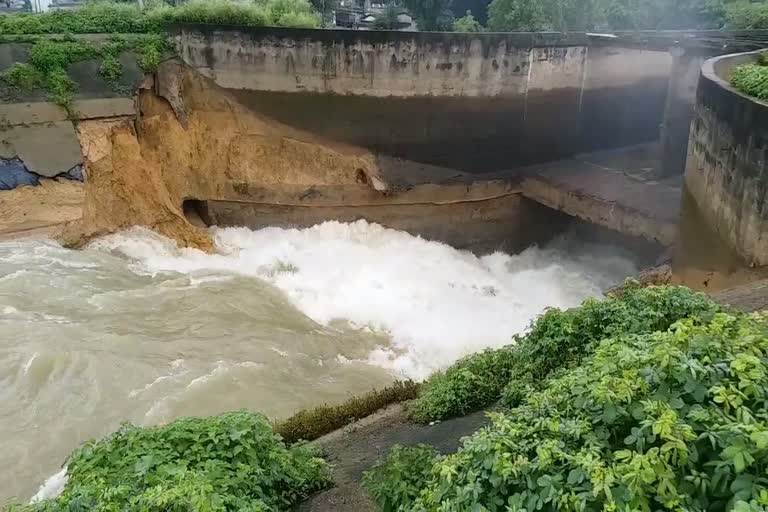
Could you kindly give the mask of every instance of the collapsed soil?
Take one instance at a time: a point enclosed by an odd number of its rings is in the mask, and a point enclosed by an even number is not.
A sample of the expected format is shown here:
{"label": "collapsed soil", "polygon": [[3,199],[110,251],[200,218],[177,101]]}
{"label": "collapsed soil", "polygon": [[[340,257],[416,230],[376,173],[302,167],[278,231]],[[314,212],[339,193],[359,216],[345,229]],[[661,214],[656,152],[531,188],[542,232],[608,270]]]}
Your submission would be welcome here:
{"label": "collapsed soil", "polygon": [[39,186],[22,186],[9,191],[0,191],[0,237],[5,239],[31,235],[40,236],[53,236],[65,223],[81,219],[85,195],[83,183],[65,179],[41,179]]}

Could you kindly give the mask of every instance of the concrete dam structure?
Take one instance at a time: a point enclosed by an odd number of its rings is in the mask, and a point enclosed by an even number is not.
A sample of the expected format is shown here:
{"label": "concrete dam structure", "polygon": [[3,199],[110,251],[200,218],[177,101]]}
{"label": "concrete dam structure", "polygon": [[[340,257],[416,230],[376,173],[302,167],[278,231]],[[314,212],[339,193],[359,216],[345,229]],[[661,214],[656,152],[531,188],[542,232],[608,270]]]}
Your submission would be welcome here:
{"label": "concrete dam structure", "polygon": [[[211,243],[201,225],[303,227],[327,220],[366,220],[480,252],[497,250],[516,251],[560,233],[574,218],[666,248],[676,241],[686,141],[694,106],[698,70],[706,56],[724,52],[722,45],[709,45],[692,34],[674,33],[651,37],[574,34],[464,34],[373,32],[180,25],[169,28],[178,54],[144,78],[130,54],[123,55],[127,81],[138,92],[133,97],[117,95],[97,80],[93,62],[74,65],[69,73],[81,85],[72,115],[36,96],[2,104],[4,159],[16,158],[28,169],[43,176],[56,176],[82,164],[86,172],[81,215],[73,214],[62,235],[69,245],[137,224],[149,226],[185,245],[211,250]],[[24,43],[0,44],[1,67],[26,58]],[[34,143],[42,138],[56,142],[42,150]]]}
{"label": "concrete dam structure", "polygon": [[462,34],[297,30],[268,30],[249,32],[209,27],[180,26],[173,29],[180,57],[189,65],[224,88],[235,90],[241,103],[278,120],[344,142],[359,145],[387,155],[472,172],[492,171],[601,149],[625,146],[658,139],[673,58],[668,52],[613,46],[583,34]]}

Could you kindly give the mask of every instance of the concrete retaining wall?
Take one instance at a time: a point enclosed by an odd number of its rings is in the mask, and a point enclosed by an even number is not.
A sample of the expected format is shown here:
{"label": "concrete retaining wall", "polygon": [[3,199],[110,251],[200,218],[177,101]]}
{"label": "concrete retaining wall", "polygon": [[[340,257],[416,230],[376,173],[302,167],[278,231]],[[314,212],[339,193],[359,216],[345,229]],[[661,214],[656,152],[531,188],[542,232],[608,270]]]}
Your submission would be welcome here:
{"label": "concrete retaining wall", "polygon": [[253,109],[294,126],[322,135],[402,158],[471,171],[486,171],[560,158],[580,152],[657,140],[662,122],[672,60],[669,52],[614,46],[592,40],[584,34],[460,34],[276,29],[244,29],[180,25],[172,28],[180,56],[187,63],[222,86],[237,91],[238,99]]}
{"label": "concrete retaining wall", "polygon": [[727,81],[733,66],[756,60],[757,52],[715,58],[707,61],[703,66],[697,94],[696,115],[691,128],[685,177],[686,186],[703,220],[749,265],[768,265],[768,104],[749,97],[733,89]]}

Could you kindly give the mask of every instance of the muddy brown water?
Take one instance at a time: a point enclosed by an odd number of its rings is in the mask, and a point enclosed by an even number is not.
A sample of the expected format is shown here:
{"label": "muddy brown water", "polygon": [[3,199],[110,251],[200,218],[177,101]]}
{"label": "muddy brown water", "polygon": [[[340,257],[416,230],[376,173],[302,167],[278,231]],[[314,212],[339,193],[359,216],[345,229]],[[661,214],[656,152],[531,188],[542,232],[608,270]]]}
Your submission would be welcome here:
{"label": "muddy brown water", "polygon": [[104,239],[81,251],[67,250],[49,240],[0,241],[0,501],[29,499],[48,476],[58,472],[69,453],[82,442],[108,434],[126,420],[140,425],[160,424],[184,415],[209,415],[245,407],[276,419],[321,402],[335,402],[403,377],[422,378],[469,352],[506,344],[547,306],[572,306],[638,270],[630,254],[598,243],[585,246],[562,239],[545,248],[530,248],[516,256],[498,253],[481,257],[361,221],[351,224],[329,223],[302,230],[272,228],[256,231],[239,228],[213,230],[219,254],[210,255],[176,248],[173,243],[146,230],[133,230]]}

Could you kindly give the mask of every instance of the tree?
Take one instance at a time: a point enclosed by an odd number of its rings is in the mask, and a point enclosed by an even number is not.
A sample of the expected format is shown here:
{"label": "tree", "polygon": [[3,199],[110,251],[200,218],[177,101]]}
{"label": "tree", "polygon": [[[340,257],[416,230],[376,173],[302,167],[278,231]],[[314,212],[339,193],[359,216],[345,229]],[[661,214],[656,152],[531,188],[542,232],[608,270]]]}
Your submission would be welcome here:
{"label": "tree", "polygon": [[379,30],[396,30],[399,28],[398,15],[397,9],[393,3],[389,3],[383,15],[376,18],[373,27]]}
{"label": "tree", "polygon": [[451,30],[453,22],[453,15],[451,11],[451,0],[404,0],[405,5],[416,20],[420,30],[425,31],[430,31]]}
{"label": "tree", "polygon": [[749,30],[764,29],[768,28],[768,2],[751,2],[747,0],[742,0],[731,3],[727,7],[727,11],[726,15],[727,21],[726,25],[728,29],[737,30]]}
{"label": "tree", "polygon": [[[726,11],[725,4],[733,0],[494,0],[489,7],[489,27],[493,30],[536,30],[585,31],[597,29],[623,30],[698,29],[722,27],[725,21]],[[749,0],[737,0],[745,5]]]}
{"label": "tree", "polygon": [[488,23],[489,28],[494,31],[538,31],[550,29],[547,17],[542,2],[527,0],[493,0],[488,9],[489,16]]}
{"label": "tree", "polygon": [[465,16],[462,17],[455,20],[453,24],[453,30],[456,32],[482,32],[483,28],[481,24],[474,18],[470,10],[467,10]]}

